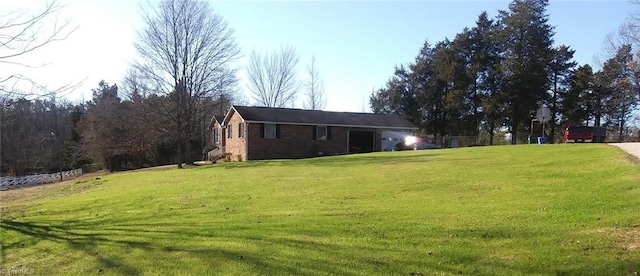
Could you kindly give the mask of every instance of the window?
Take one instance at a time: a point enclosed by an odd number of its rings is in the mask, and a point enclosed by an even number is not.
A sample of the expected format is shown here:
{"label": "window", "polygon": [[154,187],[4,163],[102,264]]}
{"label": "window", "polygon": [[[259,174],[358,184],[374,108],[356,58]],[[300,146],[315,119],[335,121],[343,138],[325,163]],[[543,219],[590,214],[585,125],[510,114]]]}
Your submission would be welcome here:
{"label": "window", "polygon": [[276,125],[274,124],[264,124],[264,132],[263,134],[264,138],[273,139],[277,138],[276,137]]}
{"label": "window", "polygon": [[325,126],[317,126],[316,133],[316,140],[327,140],[327,127]]}
{"label": "window", "polygon": [[232,138],[232,125],[230,124],[228,125],[227,126],[227,138]]}
{"label": "window", "polygon": [[331,140],[332,134],[332,128],[328,126],[312,126],[313,128],[313,133],[312,139],[315,140]]}
{"label": "window", "polygon": [[243,123],[239,123],[238,128],[239,134],[238,132],[238,137],[242,138],[243,136],[244,138],[244,125]]}
{"label": "window", "polygon": [[218,128],[214,128],[213,133],[213,142],[215,143],[219,143],[220,141],[220,132]]}

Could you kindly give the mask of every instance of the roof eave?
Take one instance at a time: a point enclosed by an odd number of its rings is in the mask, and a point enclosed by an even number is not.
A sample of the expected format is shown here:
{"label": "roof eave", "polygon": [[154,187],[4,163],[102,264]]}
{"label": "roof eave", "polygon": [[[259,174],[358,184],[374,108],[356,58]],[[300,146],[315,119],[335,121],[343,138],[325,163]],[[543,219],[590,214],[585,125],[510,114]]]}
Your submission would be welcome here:
{"label": "roof eave", "polygon": [[347,127],[364,128],[387,129],[411,130],[417,130],[418,128],[414,126],[414,127],[381,126],[371,125],[358,125],[336,124],[330,124],[312,123],[308,123],[286,122],[264,121],[258,120],[253,120],[244,122],[248,123],[256,123],[275,124],[298,125],[305,125],[324,126]]}
{"label": "roof eave", "polygon": [[231,111],[233,111],[238,114],[238,116],[243,120],[241,121],[245,122],[244,117],[243,119],[242,114],[240,114],[234,106],[230,106],[232,107],[226,113],[222,123],[220,124],[223,126],[227,125],[228,121],[230,118]]}

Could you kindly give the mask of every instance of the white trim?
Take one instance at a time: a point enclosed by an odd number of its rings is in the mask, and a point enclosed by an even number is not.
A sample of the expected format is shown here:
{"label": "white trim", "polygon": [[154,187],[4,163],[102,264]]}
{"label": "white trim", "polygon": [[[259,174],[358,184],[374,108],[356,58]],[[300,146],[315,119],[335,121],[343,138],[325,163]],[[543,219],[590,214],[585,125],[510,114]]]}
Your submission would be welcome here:
{"label": "white trim", "polygon": [[245,123],[241,122],[242,123],[238,123],[238,137],[241,138],[245,138],[246,134]]}
{"label": "white trim", "polygon": [[[315,140],[322,141],[324,141],[329,140],[328,133],[328,126],[324,125],[316,125],[315,128],[316,128],[315,133],[316,135]],[[324,135],[324,139],[318,139],[319,137],[319,130],[320,128],[324,128],[325,132]]]}
{"label": "white trim", "polygon": [[213,143],[216,144],[221,144],[221,128],[215,128],[211,131],[214,133],[212,133],[214,137],[213,138]]}
{"label": "white trim", "polygon": [[246,122],[240,113],[236,110],[234,106],[232,106],[226,113],[222,123],[220,123],[220,124],[225,126],[225,128],[228,124],[227,120],[232,110],[241,118],[241,122],[243,123]]}
{"label": "white trim", "polygon": [[216,118],[216,114],[215,116],[214,114],[209,122],[208,128],[211,128],[209,129],[213,128],[214,122],[214,121],[220,125],[221,125],[221,121],[220,123]]}
{"label": "white trim", "polygon": [[227,129],[226,134],[227,134],[226,137],[228,139],[232,139],[233,137],[233,125],[229,124],[226,124],[225,128]]}
{"label": "white trim", "polygon": [[292,125],[303,125],[308,126],[306,125],[315,126],[330,126],[339,127],[362,128],[385,129],[394,129],[411,130],[415,130],[419,129],[416,127],[412,128],[408,127],[392,127],[384,126],[362,125],[355,125],[333,124],[328,124],[308,123],[304,123],[282,122],[260,121],[246,121],[244,122],[251,123],[260,123],[269,124]]}

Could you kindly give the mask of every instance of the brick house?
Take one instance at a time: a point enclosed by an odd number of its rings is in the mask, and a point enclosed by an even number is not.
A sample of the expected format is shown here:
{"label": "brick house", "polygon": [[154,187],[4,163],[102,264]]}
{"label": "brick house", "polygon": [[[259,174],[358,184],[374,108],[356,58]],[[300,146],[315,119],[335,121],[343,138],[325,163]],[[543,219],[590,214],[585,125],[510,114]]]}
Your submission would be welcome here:
{"label": "brick house", "polygon": [[215,160],[224,155],[224,151],[223,142],[222,138],[224,135],[225,128],[223,128],[221,123],[224,119],[224,116],[213,116],[209,124],[209,128],[212,132],[211,133],[211,144],[214,150],[208,151],[207,156],[207,160]]}
{"label": "brick house", "polygon": [[327,155],[380,151],[384,132],[391,131],[396,132],[401,131],[409,133],[417,129],[414,125],[399,116],[391,114],[387,115],[364,113],[338,112],[281,108],[232,106],[223,119],[213,118],[211,123],[213,142],[234,161],[302,158]]}

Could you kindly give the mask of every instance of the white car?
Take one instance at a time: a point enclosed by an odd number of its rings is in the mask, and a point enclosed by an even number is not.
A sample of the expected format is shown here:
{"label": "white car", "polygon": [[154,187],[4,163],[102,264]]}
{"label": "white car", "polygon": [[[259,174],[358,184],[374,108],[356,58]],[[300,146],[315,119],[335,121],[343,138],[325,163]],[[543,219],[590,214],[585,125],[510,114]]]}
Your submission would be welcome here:
{"label": "white car", "polygon": [[400,144],[396,145],[396,150],[404,150],[411,149],[415,150],[428,149],[436,149],[441,147],[437,145],[432,143],[431,142],[431,141],[426,138],[422,137],[412,136],[406,136],[403,144],[399,143]]}

